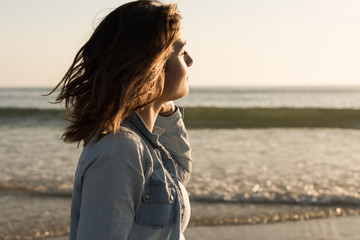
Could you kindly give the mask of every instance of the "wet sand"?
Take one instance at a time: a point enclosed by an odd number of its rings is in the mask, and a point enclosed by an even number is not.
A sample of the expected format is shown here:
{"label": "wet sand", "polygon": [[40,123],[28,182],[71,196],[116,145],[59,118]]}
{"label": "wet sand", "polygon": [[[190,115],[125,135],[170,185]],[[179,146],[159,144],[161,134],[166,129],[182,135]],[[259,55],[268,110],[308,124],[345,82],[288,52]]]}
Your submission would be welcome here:
{"label": "wet sand", "polygon": [[[220,226],[208,226],[190,227],[186,229],[185,236],[187,240],[239,240],[237,239],[252,240],[264,239],[271,240],[299,240],[303,239],[322,240],[350,240],[360,239],[360,216],[351,216],[349,217],[342,217],[322,219],[317,219],[305,221],[289,222],[284,223],[268,224],[244,225]],[[46,238],[49,240],[67,240],[69,237],[58,237],[56,238]]]}

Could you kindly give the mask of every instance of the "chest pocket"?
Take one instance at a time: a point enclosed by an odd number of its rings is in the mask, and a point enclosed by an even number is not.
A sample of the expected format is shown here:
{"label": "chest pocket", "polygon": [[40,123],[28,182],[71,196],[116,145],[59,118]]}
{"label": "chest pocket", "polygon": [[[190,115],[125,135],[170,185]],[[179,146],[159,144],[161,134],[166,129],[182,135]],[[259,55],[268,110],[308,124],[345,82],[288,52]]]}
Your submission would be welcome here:
{"label": "chest pocket", "polygon": [[176,201],[177,196],[176,192],[175,187],[171,186],[166,186],[166,184],[157,182],[150,181],[145,186],[144,191],[142,195],[142,201],[139,207],[135,216],[135,221],[141,225],[154,226],[162,227],[176,222]]}

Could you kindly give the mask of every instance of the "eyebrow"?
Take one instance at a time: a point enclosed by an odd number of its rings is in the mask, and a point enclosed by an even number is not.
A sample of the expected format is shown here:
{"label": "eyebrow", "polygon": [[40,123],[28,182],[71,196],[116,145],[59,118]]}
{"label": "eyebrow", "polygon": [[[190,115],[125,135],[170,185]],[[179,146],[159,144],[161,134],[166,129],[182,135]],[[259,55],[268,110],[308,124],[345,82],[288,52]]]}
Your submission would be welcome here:
{"label": "eyebrow", "polygon": [[177,45],[175,49],[176,51],[180,51],[186,44],[186,41],[182,42],[180,42],[179,45]]}
{"label": "eyebrow", "polygon": [[184,47],[185,46],[187,42],[185,41],[181,43],[180,48],[180,49]]}
{"label": "eyebrow", "polygon": [[186,41],[179,43],[179,46],[178,44],[174,50],[177,52],[180,52],[186,44]]}

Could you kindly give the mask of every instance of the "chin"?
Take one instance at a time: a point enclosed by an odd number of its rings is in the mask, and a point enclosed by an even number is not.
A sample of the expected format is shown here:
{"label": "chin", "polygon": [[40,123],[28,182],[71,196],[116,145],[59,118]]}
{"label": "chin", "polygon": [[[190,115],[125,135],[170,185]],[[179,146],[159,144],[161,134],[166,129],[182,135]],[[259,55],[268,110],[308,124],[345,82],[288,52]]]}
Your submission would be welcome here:
{"label": "chin", "polygon": [[187,83],[185,87],[184,85],[184,89],[179,93],[179,95],[177,99],[183,98],[184,97],[188,95],[189,93],[189,89]]}
{"label": "chin", "polygon": [[174,101],[182,98],[188,95],[189,91],[189,88],[187,83],[186,83],[181,86],[181,87],[179,86],[175,88],[169,89],[170,88],[164,89],[164,90],[162,94],[161,99],[166,102],[167,101]]}
{"label": "chin", "polygon": [[187,88],[181,91],[179,91],[174,94],[172,94],[168,100],[169,101],[174,101],[182,98],[188,95],[189,91],[189,89]]}

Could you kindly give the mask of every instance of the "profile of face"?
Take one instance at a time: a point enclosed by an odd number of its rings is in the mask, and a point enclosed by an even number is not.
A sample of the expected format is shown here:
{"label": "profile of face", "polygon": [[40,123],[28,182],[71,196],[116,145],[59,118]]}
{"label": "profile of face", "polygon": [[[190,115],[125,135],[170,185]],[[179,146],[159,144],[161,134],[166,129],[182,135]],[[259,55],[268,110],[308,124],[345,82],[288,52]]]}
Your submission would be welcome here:
{"label": "profile of face", "polygon": [[164,101],[171,101],[179,99],[187,95],[189,91],[188,82],[189,76],[188,72],[188,68],[193,65],[193,60],[190,55],[186,52],[184,48],[186,43],[184,39],[180,33],[180,37],[174,42],[173,47],[173,51],[166,63],[165,74],[165,80],[163,92],[160,98]]}

